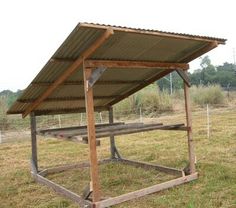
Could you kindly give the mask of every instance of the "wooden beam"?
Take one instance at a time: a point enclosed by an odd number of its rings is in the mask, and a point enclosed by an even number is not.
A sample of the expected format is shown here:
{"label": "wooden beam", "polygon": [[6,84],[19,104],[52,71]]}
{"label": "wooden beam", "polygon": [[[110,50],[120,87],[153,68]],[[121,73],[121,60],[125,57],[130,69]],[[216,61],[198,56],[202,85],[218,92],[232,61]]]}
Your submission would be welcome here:
{"label": "wooden beam", "polygon": [[68,197],[68,198],[77,203],[82,207],[92,207],[92,203],[89,201],[85,200],[81,197],[75,193],[59,185],[44,177],[38,174],[33,174],[32,172],[32,175],[37,182],[45,185],[51,188],[55,191],[61,195]]}
{"label": "wooden beam", "polygon": [[88,68],[94,68],[103,66],[109,68],[135,68],[133,69],[141,68],[145,69],[146,68],[151,68],[170,69],[180,69],[187,70],[189,67],[189,65],[185,63],[173,63],[159,62],[155,62],[137,61],[124,61],[106,60],[86,60],[85,62],[85,66]]}
{"label": "wooden beam", "polygon": [[[86,129],[87,131],[87,126],[74,126],[70,127],[59,128],[47,129],[42,129],[37,131],[37,134],[49,134],[55,132],[62,131],[66,131],[77,130]],[[95,125],[96,129],[101,128],[106,126],[110,126],[121,125],[126,124],[123,122],[117,122],[110,124],[111,123],[107,123],[97,124]]]}
{"label": "wooden beam", "polygon": [[[190,174],[192,174],[196,172],[195,165],[195,159],[194,146],[193,142],[192,127],[192,118],[190,104],[190,100],[189,89],[188,85],[184,82],[184,91],[185,103],[186,119],[188,130],[187,129],[188,145],[189,160],[190,166]],[[187,77],[187,72],[186,75]]]}
{"label": "wooden beam", "polygon": [[87,126],[87,130],[89,147],[90,165],[90,172],[91,180],[93,195],[93,202],[95,202],[99,201],[101,197],[99,180],[98,169],[97,153],[96,146],[95,122],[94,119],[94,111],[93,92],[93,88],[88,87],[88,81],[92,73],[92,69],[86,69],[84,65],[83,67],[84,81],[84,86],[85,102],[86,106]]}
{"label": "wooden beam", "polygon": [[119,159],[117,160],[126,164],[132,165],[136,167],[141,167],[148,170],[151,169],[157,170],[163,172],[167,173],[168,174],[182,176],[182,170],[179,170],[175,168],[172,168],[160,165],[153,164],[142,162],[131,160],[126,159],[122,158],[123,159]]}
{"label": "wooden beam", "polygon": [[[96,85],[112,85],[129,84],[140,84],[145,83],[145,80],[98,80],[96,83]],[[83,85],[83,81],[67,81],[63,82],[60,86],[73,85]],[[52,82],[32,82],[31,85],[36,86],[49,86],[54,83]]]}
{"label": "wooden beam", "polygon": [[94,203],[95,207],[103,208],[107,207],[127,201],[134,199],[150,194],[164,190],[175,186],[189,182],[198,178],[198,174],[197,173],[186,176],[180,177],[176,179],[175,179],[149,187],[132,192],[128,193],[115,197],[111,198],[98,202]]}
{"label": "wooden beam", "polygon": [[53,93],[55,89],[62,83],[83,63],[84,59],[88,58],[90,56],[112,35],[113,35],[113,30],[109,29],[107,29],[88,49],[84,51],[76,61],[71,64],[68,68],[57,80],[53,82],[53,84],[49,86],[49,88],[45,91],[44,91],[42,95],[37,98],[37,100],[32,103],[25,111],[22,115],[23,119],[25,117],[32,111],[39,106],[42,101],[44,100]]}
{"label": "wooden beam", "polygon": [[[111,135],[110,138],[110,147],[111,157],[113,160],[116,156],[115,155],[115,140],[113,135]],[[108,113],[109,111],[109,123],[112,124],[113,124],[114,120],[113,115],[113,109],[114,108],[110,107]]]}
{"label": "wooden beam", "polygon": [[[124,135],[136,133],[149,131],[158,130],[185,130],[181,128],[185,124],[169,125],[151,125],[150,123],[150,126],[141,126],[134,128],[128,128],[117,130],[103,131],[96,133],[96,138],[100,138],[107,137],[112,135],[115,136],[120,135]],[[84,138],[87,138],[87,134],[85,133],[86,134],[82,135],[77,134],[77,136],[80,136]]]}
{"label": "wooden beam", "polygon": [[[64,97],[48,98],[43,101],[44,102],[48,102],[63,101],[77,101],[84,100],[85,98],[84,96],[80,96],[78,97]],[[95,101],[96,100],[101,99],[109,99],[116,98],[120,95],[114,95],[110,96],[94,96]],[[26,103],[30,103],[36,101],[36,99],[18,99],[17,102]]]}
{"label": "wooden beam", "polygon": [[180,69],[176,69],[176,71],[183,80],[185,83],[185,85],[186,83],[188,87],[191,87],[190,80],[186,73],[182,70]]}
{"label": "wooden beam", "polygon": [[38,172],[38,166],[37,151],[37,143],[36,128],[36,118],[34,113],[31,113],[30,116],[31,132],[31,146],[32,158],[32,162],[34,166],[36,171]]}
{"label": "wooden beam", "polygon": [[54,63],[74,63],[72,62],[76,61],[76,59],[68,58],[51,58],[49,61],[49,62]]}
{"label": "wooden beam", "polygon": [[[81,107],[81,108],[63,109],[57,109],[41,110],[36,110],[34,111],[35,115],[39,116],[40,115],[49,115],[62,114],[75,113],[79,113],[84,112],[86,111],[85,107]],[[93,109],[98,112],[104,111],[107,111],[108,109],[108,107],[106,106],[98,106]],[[19,111],[18,112],[14,112],[12,113],[16,113],[18,114],[23,112]]]}

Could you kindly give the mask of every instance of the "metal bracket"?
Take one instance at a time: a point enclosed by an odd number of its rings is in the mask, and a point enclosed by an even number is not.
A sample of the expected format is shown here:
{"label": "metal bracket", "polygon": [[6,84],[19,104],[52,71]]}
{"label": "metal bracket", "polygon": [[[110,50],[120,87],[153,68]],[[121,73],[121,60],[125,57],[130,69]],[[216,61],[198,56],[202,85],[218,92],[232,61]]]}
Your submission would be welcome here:
{"label": "metal bracket", "polygon": [[192,87],[191,86],[190,80],[186,73],[181,69],[176,69],[176,71],[183,80],[187,85],[188,87]]}
{"label": "metal bracket", "polygon": [[85,188],[82,195],[82,198],[88,200],[93,191],[92,192],[92,188],[91,181]]}
{"label": "metal bracket", "polygon": [[106,67],[102,66],[100,67],[99,67],[94,70],[93,71],[89,79],[88,80],[88,85],[86,86],[90,87],[94,87],[93,86],[96,82],[101,76],[105,71],[106,69]]}
{"label": "metal bracket", "polygon": [[115,153],[118,159],[121,159],[122,158],[116,146],[113,148],[115,149]]}

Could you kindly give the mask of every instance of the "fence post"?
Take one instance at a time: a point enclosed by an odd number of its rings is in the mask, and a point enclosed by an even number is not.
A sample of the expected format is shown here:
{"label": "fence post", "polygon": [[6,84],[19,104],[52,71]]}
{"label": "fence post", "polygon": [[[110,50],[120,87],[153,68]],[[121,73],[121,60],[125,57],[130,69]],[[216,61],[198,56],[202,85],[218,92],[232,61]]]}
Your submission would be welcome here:
{"label": "fence post", "polygon": [[59,114],[58,116],[59,128],[61,128],[61,118]]}
{"label": "fence post", "polygon": [[141,106],[139,110],[140,118],[140,123],[143,123],[142,110]]}
{"label": "fence post", "polygon": [[99,115],[100,119],[100,123],[104,122],[103,121],[102,117],[102,113],[100,111]]}
{"label": "fence post", "polygon": [[83,113],[80,113],[80,126],[82,126],[83,118]]}
{"label": "fence post", "polygon": [[207,137],[209,140],[210,136],[210,124],[209,111],[209,107],[207,103]]}

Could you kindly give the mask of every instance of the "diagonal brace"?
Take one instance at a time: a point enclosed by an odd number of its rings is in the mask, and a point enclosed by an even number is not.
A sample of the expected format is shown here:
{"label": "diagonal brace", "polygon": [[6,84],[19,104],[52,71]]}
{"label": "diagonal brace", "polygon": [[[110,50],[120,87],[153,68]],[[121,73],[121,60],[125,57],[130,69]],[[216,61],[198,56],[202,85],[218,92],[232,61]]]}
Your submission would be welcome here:
{"label": "diagonal brace", "polygon": [[192,87],[191,86],[190,80],[187,74],[181,69],[176,69],[176,71],[183,80],[187,85],[188,87]]}
{"label": "diagonal brace", "polygon": [[93,70],[93,71],[89,79],[88,80],[88,85],[89,87],[93,87],[93,86],[98,80],[105,71],[106,69],[106,67],[102,66],[100,67],[99,67]]}

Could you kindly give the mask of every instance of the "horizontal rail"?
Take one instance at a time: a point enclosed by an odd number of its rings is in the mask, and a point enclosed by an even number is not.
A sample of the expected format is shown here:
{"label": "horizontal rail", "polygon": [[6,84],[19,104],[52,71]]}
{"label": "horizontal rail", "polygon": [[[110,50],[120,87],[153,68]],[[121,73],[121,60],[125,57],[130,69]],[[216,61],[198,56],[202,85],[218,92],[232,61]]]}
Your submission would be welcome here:
{"label": "horizontal rail", "polygon": [[95,207],[103,208],[118,204],[129,200],[136,199],[143,196],[157,192],[176,186],[182,184],[189,182],[198,178],[198,173],[195,173],[190,175],[181,177],[162,183],[158,184],[142,189],[132,192],[128,193],[115,197],[111,198],[101,201],[94,203]]}
{"label": "horizontal rail", "polygon": [[167,173],[168,174],[174,175],[183,176],[183,171],[178,169],[165,166],[153,164],[137,161],[136,161],[122,158],[117,160],[119,161],[126,164],[135,166],[136,167],[141,167],[145,169],[152,169]]}
{"label": "horizontal rail", "polygon": [[[174,125],[158,125],[150,126],[146,127],[145,124],[142,128],[141,126],[137,128],[131,129],[126,129],[114,131],[101,132],[96,134],[96,138],[100,138],[104,137],[113,136],[129,134],[137,133],[142,132],[157,130],[178,130],[185,131],[184,124],[178,124]],[[77,135],[79,136],[87,139],[87,135]],[[74,137],[76,137],[75,135]]]}

